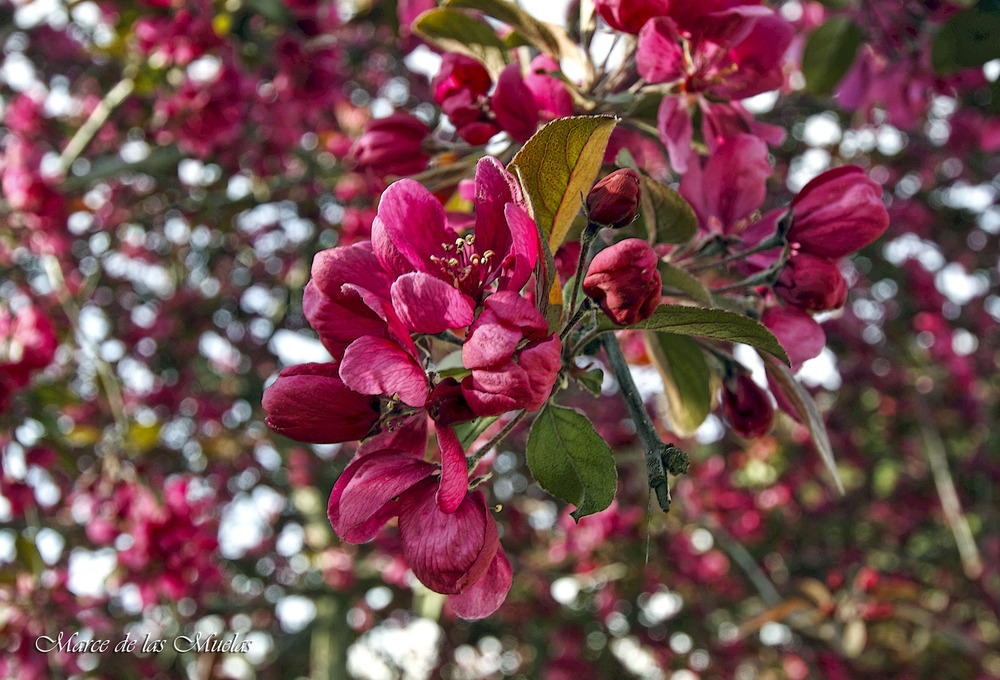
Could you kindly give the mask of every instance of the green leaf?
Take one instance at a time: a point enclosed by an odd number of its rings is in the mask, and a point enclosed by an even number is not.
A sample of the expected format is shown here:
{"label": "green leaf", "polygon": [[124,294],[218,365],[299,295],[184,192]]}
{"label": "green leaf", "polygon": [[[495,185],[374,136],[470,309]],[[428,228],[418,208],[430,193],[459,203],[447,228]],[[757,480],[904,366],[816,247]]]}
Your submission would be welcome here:
{"label": "green leaf", "polygon": [[494,76],[504,68],[507,49],[505,44],[488,24],[462,11],[443,7],[430,10],[420,15],[413,24],[414,31],[424,39],[446,51],[456,52],[481,61]]}
{"label": "green leaf", "polygon": [[547,238],[551,250],[555,251],[562,242],[592,186],[601,165],[605,148],[618,118],[610,116],[577,116],[557,119],[545,125],[520,149],[507,169],[518,174],[534,208],[536,222]]}
{"label": "green leaf", "polygon": [[604,377],[604,372],[600,369],[592,369],[592,370],[576,372],[572,374],[575,379],[579,381],[581,385],[595,396],[599,397],[602,393],[602,388]]}
{"label": "green leaf", "polygon": [[595,430],[587,418],[575,410],[547,404],[540,412],[533,424],[527,442],[527,462],[533,476],[548,493],[578,507],[571,515],[577,522],[583,517],[606,509],[613,501],[617,487],[617,474],[611,449]]}
{"label": "green leaf", "polygon": [[[704,337],[733,342],[743,343],[772,354],[783,362],[790,365],[787,355],[775,336],[761,323],[740,314],[720,309],[710,309],[666,304],[660,306],[649,319],[623,328],[670,332],[682,335]],[[622,329],[605,316],[598,324],[598,331],[603,332]]]}
{"label": "green leaf", "polygon": [[452,427],[455,432],[464,449],[467,450],[472,443],[478,437],[492,424],[497,420],[498,416],[490,416],[488,417],[479,417],[474,420],[458,423]]}
{"label": "green leaf", "polygon": [[520,7],[503,0],[449,0],[443,4],[447,8],[463,8],[475,10],[509,25],[534,47],[558,59],[562,56],[562,47],[556,33],[556,27],[545,24]]}
{"label": "green leaf", "polygon": [[806,81],[806,89],[815,94],[829,94],[844,76],[852,64],[864,37],[862,30],[848,16],[838,15],[829,19],[810,34],[803,53],[802,62],[802,72]]}
{"label": "green leaf", "polygon": [[711,376],[703,351],[698,342],[688,337],[671,333],[645,332],[643,335],[648,355],[662,377],[669,410],[671,430],[681,437],[692,436],[711,411],[712,394],[710,386]]}
{"label": "green leaf", "polygon": [[678,291],[687,295],[696,301],[701,303],[707,307],[715,307],[712,295],[704,285],[701,280],[684,269],[662,261],[658,262],[658,268],[666,294],[670,296],[670,290]]}
{"label": "green leaf", "polygon": [[827,431],[821,415],[812,397],[795,378],[788,367],[768,356],[762,356],[768,375],[781,388],[782,392],[797,412],[801,421],[806,425],[815,446],[841,494],[845,493],[844,487],[838,473]]}
{"label": "green leaf", "polygon": [[938,74],[950,74],[965,68],[981,66],[987,62],[1000,57],[1000,3],[989,3],[982,0],[978,6],[958,13],[942,26],[934,38],[931,51],[932,66]]}
{"label": "green leaf", "polygon": [[696,215],[688,202],[677,191],[642,174],[642,218],[647,225],[647,231],[656,237],[654,242],[674,244],[686,243],[697,233],[698,223]]}

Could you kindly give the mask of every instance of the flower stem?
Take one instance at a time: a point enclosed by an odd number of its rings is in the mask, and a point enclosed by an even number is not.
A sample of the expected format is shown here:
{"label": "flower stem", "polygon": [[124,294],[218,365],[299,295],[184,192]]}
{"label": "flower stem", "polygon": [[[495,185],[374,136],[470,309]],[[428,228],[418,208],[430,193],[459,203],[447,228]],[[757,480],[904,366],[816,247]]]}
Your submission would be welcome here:
{"label": "flower stem", "polygon": [[526,410],[522,409],[509,421],[504,425],[502,429],[472,455],[467,457],[467,466],[470,471],[474,469],[480,461],[490,450],[504,439],[524,418],[527,414]]}
{"label": "flower stem", "polygon": [[665,512],[669,511],[671,501],[666,473],[677,475],[686,473],[689,462],[687,454],[671,444],[665,444],[659,437],[636,387],[619,344],[613,333],[605,333],[603,340],[610,367],[616,378],[635,426],[645,454],[649,487],[655,492],[659,505]]}
{"label": "flower stem", "polygon": [[579,289],[582,284],[583,272],[589,251],[597,235],[600,225],[589,221],[587,226],[584,230],[581,236],[581,247],[574,277],[574,283],[570,295],[569,305],[567,311],[570,315],[574,315],[574,310]]}

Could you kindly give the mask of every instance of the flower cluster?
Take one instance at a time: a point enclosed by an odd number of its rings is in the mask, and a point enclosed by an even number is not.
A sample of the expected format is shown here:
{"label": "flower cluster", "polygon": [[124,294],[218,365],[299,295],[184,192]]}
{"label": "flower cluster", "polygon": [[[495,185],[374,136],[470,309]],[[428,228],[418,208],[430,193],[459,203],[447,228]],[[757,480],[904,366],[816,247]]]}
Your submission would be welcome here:
{"label": "flower cluster", "polygon": [[[332,492],[330,520],[341,538],[354,542],[368,541],[387,519],[398,516],[404,555],[417,577],[431,589],[450,595],[454,609],[463,616],[477,619],[496,610],[510,585],[511,570],[497,539],[496,523],[487,515],[483,494],[471,488],[465,452],[452,426],[479,416],[494,416],[519,409],[536,410],[546,401],[561,366],[561,343],[535,305],[520,292],[533,274],[539,251],[538,228],[528,213],[517,181],[491,156],[478,162],[475,180],[475,216],[448,216],[438,199],[414,180],[399,180],[384,191],[373,224],[371,240],[326,250],[316,255],[303,301],[306,316],[335,361],[284,368],[262,399],[271,429],[307,443],[366,440]],[[445,376],[436,368],[440,339],[461,344],[459,372]],[[440,462],[425,462],[428,419],[434,422]]]}

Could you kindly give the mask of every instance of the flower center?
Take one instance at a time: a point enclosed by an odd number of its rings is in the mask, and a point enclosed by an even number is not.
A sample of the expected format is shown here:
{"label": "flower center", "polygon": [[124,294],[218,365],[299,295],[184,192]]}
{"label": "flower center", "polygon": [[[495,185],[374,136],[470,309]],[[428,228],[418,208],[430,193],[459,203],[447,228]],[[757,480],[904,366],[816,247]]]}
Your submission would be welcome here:
{"label": "flower center", "polygon": [[431,256],[430,260],[438,266],[442,278],[451,281],[455,287],[467,293],[474,293],[479,291],[485,284],[490,271],[490,262],[496,254],[491,250],[480,253],[475,250],[475,237],[473,233],[457,239],[452,243],[446,243],[440,244],[446,255],[440,256]]}

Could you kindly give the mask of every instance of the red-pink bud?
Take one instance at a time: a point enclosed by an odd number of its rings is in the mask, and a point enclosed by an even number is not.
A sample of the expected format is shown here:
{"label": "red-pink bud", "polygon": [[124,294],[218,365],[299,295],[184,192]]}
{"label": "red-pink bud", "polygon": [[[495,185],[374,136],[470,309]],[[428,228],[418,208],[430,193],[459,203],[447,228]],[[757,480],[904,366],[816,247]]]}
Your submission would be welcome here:
{"label": "red-pink bud", "polygon": [[829,259],[800,252],[790,258],[782,270],[778,281],[774,286],[774,290],[778,297],[791,306],[808,311],[827,311],[842,308],[846,301],[847,285],[836,263]]}
{"label": "red-pink bud", "polygon": [[770,399],[764,390],[746,373],[742,373],[725,382],[722,394],[722,404],[724,416],[734,431],[744,437],[751,439],[763,436],[769,431],[773,422],[774,411]]}
{"label": "red-pink bud", "polygon": [[392,175],[403,176],[414,174],[425,168],[430,157],[422,150],[422,142],[430,133],[428,126],[416,117],[404,112],[397,112],[387,117],[370,121],[366,126],[364,132],[355,145],[352,154],[359,167],[371,170],[380,176]]}
{"label": "red-pink bud", "polygon": [[858,166],[842,166],[823,173],[808,183],[791,202],[792,225],[788,235],[789,240],[799,244],[800,251],[831,259],[837,259],[856,251],[872,242],[886,230],[890,218],[881,199],[882,186],[864,175],[864,171]]}
{"label": "red-pink bud", "polygon": [[597,254],[592,261],[583,283],[583,291],[597,302],[605,313],[617,324],[623,326],[634,324],[649,318],[659,305],[662,289],[661,277],[657,268],[658,259],[652,247],[645,240],[631,238],[619,242]]}
{"label": "red-pink bud", "polygon": [[587,198],[588,215],[591,221],[603,225],[619,228],[630,223],[635,219],[641,196],[641,188],[639,176],[633,169],[619,169],[609,174],[592,188]]}

